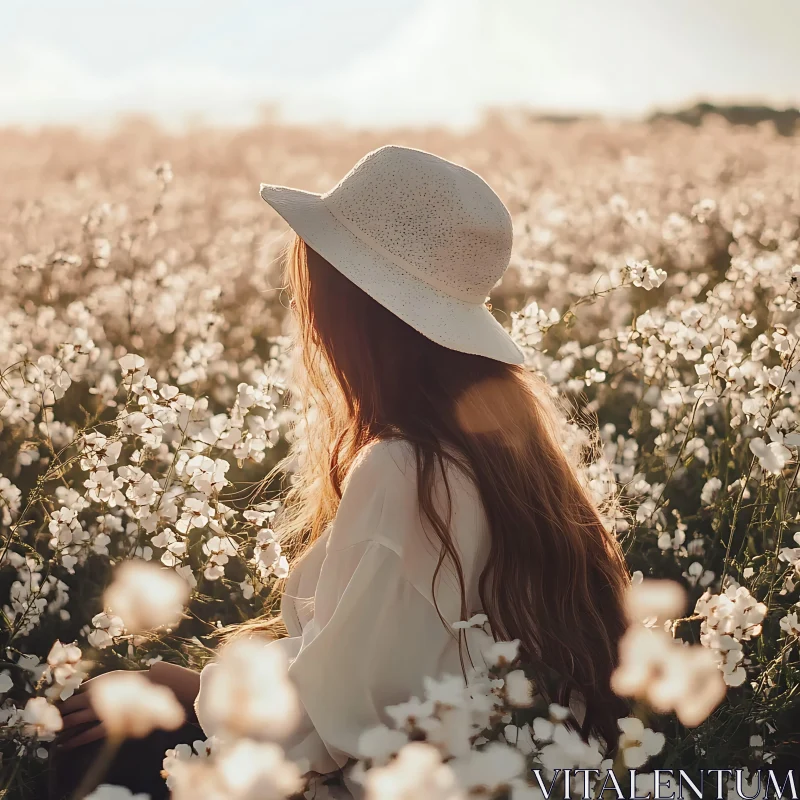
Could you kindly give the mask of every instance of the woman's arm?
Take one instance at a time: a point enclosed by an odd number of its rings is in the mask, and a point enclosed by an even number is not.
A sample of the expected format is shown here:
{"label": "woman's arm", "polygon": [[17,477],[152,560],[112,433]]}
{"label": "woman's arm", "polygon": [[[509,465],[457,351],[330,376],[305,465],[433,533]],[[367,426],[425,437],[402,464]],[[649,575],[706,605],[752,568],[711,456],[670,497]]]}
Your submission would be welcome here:
{"label": "woman's arm", "polygon": [[194,703],[200,688],[200,673],[194,670],[177,665],[162,661],[157,661],[151,665],[147,676],[153,683],[165,686],[171,689],[180,703],[184,707],[189,721],[196,721]]}
{"label": "woman's arm", "polygon": [[[90,700],[90,691],[93,685],[106,679],[117,671],[102,674],[85,682],[76,693],[58,705],[63,719],[63,729],[57,740],[57,744],[64,749],[71,749],[105,737],[105,728],[99,720]],[[197,722],[194,706],[194,701],[200,688],[200,674],[194,670],[160,661],[152,665],[146,675],[151,682],[170,688],[185,710],[187,722]]]}

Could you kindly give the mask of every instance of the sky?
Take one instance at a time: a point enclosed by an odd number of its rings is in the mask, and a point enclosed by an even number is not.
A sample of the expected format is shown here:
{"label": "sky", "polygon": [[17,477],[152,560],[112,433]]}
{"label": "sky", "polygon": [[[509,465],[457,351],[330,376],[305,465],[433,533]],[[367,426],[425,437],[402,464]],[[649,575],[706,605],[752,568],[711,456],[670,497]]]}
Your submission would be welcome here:
{"label": "sky", "polygon": [[145,112],[174,127],[198,118],[217,124],[247,124],[270,106],[287,120],[316,123],[334,121],[357,126],[404,124],[472,125],[486,107],[521,106],[548,112],[586,112],[632,117],[659,108],[675,108],[697,100],[766,102],[780,106],[800,103],[800,49],[795,44],[800,25],[800,0],[377,0],[0,0],[0,124],[74,123],[89,126],[105,125],[124,112]]}

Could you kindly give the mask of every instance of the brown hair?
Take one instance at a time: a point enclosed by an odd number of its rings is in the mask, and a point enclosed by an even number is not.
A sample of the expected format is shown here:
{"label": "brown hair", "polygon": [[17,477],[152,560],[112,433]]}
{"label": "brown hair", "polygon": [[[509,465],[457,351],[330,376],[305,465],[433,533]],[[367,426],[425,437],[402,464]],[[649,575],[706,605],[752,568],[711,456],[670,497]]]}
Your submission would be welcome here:
{"label": "brown hair", "polygon": [[599,734],[613,748],[619,736],[616,721],[625,709],[609,688],[618,642],[625,628],[622,597],[629,576],[616,539],[606,529],[560,442],[564,421],[545,383],[522,367],[448,349],[423,336],[361,290],[297,237],[288,252],[287,277],[298,317],[303,399],[315,408],[305,415],[307,428],[298,445],[300,462],[278,528],[293,564],[334,518],[342,492],[342,484],[359,451],[376,439],[401,438],[413,445],[417,462],[419,505],[443,547],[440,561],[451,559],[464,591],[463,578],[446,517],[437,512],[432,495],[434,470],[442,470],[452,450],[464,456],[485,506],[491,534],[490,554],[479,583],[483,609],[496,639],[520,639],[521,656],[543,676],[557,674],[557,685],[547,699],[567,705],[571,691],[578,690],[587,704],[582,735]]}

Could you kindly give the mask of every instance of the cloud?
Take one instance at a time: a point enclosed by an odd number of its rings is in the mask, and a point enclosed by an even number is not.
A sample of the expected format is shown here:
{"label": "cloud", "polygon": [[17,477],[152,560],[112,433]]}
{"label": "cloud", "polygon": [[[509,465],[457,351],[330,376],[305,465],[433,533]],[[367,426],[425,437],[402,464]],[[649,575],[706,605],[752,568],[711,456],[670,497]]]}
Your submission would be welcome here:
{"label": "cloud", "polygon": [[[512,0],[422,0],[403,22],[373,36],[369,47],[353,52],[326,42],[326,33],[310,26],[301,35],[316,56],[330,44],[330,57],[312,60],[326,68],[305,71],[302,45],[280,38],[280,54],[263,50],[258,34],[234,37],[239,44],[252,40],[253,52],[263,56],[258,68],[220,56],[220,39],[190,40],[176,53],[162,46],[139,62],[114,63],[115,71],[105,71],[95,58],[95,68],[58,48],[32,39],[0,47],[0,123],[80,122],[98,124],[126,111],[146,111],[170,125],[180,125],[187,117],[200,115],[216,123],[243,124],[254,120],[263,104],[278,104],[287,120],[311,122],[337,120],[362,125],[437,123],[469,126],[486,106],[520,105],[551,111],[588,111],[615,114],[640,114],[656,106],[675,106],[698,99],[765,99],[777,104],[800,103],[800,55],[783,33],[790,14],[800,17],[796,7],[776,2],[775,13],[752,18],[738,0],[709,0],[701,7],[688,0],[674,0],[668,5],[637,0],[609,0],[602,4],[581,0],[552,3]],[[104,35],[120,35],[109,28]]]}
{"label": "cloud", "polygon": [[89,70],[57,50],[32,42],[20,42],[5,50],[0,61],[0,122],[34,125],[49,122],[107,121],[121,112],[138,111],[148,112],[169,124],[178,124],[188,115],[205,112],[216,121],[246,122],[254,116],[260,103],[269,96],[259,79],[228,72],[210,64],[195,65],[152,61],[112,76],[105,76]]}

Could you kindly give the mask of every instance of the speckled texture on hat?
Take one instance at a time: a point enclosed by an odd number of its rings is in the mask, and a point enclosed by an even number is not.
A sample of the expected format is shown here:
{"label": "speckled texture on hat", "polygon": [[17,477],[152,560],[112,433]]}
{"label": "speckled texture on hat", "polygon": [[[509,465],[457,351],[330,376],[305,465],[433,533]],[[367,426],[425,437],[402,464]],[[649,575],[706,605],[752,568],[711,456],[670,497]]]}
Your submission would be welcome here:
{"label": "speckled texture on hat", "polygon": [[424,335],[449,349],[480,355],[508,363],[522,363],[521,351],[483,303],[486,297],[503,274],[509,261],[513,234],[510,214],[495,193],[476,173],[425,151],[390,145],[369,153],[332,189],[323,195],[286,187],[262,184],[261,195],[310,246],[374,299]]}

